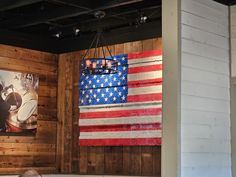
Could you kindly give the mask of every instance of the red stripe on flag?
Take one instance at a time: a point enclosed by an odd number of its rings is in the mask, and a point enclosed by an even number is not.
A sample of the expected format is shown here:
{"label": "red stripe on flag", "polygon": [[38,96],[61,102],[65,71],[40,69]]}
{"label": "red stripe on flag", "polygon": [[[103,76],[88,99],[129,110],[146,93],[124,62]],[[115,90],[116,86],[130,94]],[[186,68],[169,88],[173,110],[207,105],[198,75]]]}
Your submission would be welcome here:
{"label": "red stripe on flag", "polygon": [[162,108],[151,108],[147,109],[143,109],[129,110],[113,111],[109,111],[93,112],[88,112],[80,113],[80,119],[86,119],[103,118],[107,118],[124,117],[138,116],[155,115],[160,115],[162,111]]}
{"label": "red stripe on flag", "polygon": [[154,65],[141,66],[137,67],[132,67],[128,69],[128,73],[131,74],[140,73],[145,72],[158,71],[162,70],[162,64],[158,64]]}
{"label": "red stripe on flag", "polygon": [[162,51],[161,49],[159,50],[155,50],[140,52],[129,54],[128,55],[128,59],[130,60],[140,58],[144,58],[149,57],[158,56],[162,55]]}
{"label": "red stripe on flag", "polygon": [[161,101],[162,99],[162,93],[154,93],[152,94],[148,94],[136,95],[132,95],[127,97],[127,102],[139,102],[154,101]]}
{"label": "red stripe on flag", "polygon": [[126,124],[108,125],[90,126],[80,126],[80,132],[106,132],[123,131],[129,131],[146,130],[161,130],[161,124],[156,122],[152,122],[154,123],[142,124]]}
{"label": "red stripe on flag", "polygon": [[155,79],[151,79],[143,80],[129,81],[128,80],[128,85],[135,85],[149,83],[155,83],[162,82],[162,78],[157,78]]}
{"label": "red stripe on flag", "polygon": [[149,82],[146,82],[142,83],[138,83],[131,85],[133,84],[129,84],[128,87],[129,88],[135,88],[142,87],[155,86],[162,85],[162,83],[160,82],[151,82],[147,83]]}
{"label": "red stripe on flag", "polygon": [[79,139],[79,145],[82,146],[138,146],[150,146],[161,145],[161,138],[126,138],[122,139]]}

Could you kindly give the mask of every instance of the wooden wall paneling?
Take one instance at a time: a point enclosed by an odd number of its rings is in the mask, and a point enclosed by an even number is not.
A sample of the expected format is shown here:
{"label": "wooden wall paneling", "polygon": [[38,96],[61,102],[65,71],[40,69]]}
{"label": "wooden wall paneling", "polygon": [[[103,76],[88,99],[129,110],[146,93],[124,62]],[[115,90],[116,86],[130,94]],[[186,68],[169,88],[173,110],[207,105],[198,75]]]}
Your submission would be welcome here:
{"label": "wooden wall paneling", "polygon": [[23,163],[25,167],[30,167],[35,166],[33,167],[47,166],[51,166],[55,161],[55,154],[50,154],[52,155],[46,155],[28,156],[24,155],[8,156],[0,156],[0,166],[3,168],[13,168],[18,167],[18,168],[22,166]]}
{"label": "wooden wall paneling", "polygon": [[122,165],[123,169],[123,175],[131,175],[131,171],[130,169],[131,163],[133,163],[131,160],[131,147],[126,146],[124,147],[123,148],[123,156],[122,154],[123,161]]}
{"label": "wooden wall paneling", "polygon": [[88,147],[88,167],[87,167],[88,169],[87,174],[104,174],[104,147]]}
{"label": "wooden wall paneling", "polygon": [[162,38],[154,38],[153,41],[153,50],[156,49],[161,49],[162,47]]}
{"label": "wooden wall paneling", "polygon": [[60,170],[60,172],[69,173],[73,172],[72,171],[72,145],[73,147],[72,138],[73,138],[72,133],[73,132],[72,125],[72,104],[73,72],[73,55],[71,54],[64,54],[59,57],[58,89],[58,119],[59,117],[58,124],[58,133],[57,135],[58,139],[57,143],[58,153],[57,151],[58,157],[58,167]]}
{"label": "wooden wall paneling", "polygon": [[153,147],[148,146],[146,147],[142,147],[141,150],[141,175],[146,176],[152,176],[153,174],[153,152],[152,154]]}
{"label": "wooden wall paneling", "polygon": [[148,40],[143,40],[142,43],[142,51],[153,50],[154,48],[153,44],[154,46],[153,40],[155,39],[146,39]]}
{"label": "wooden wall paneling", "polygon": [[115,45],[115,55],[122,54],[124,54],[124,44],[119,44]]}
{"label": "wooden wall paneling", "polygon": [[45,52],[41,52],[29,49],[22,48],[11,46],[0,44],[1,54],[2,57],[8,57],[20,60],[24,60],[33,61],[37,63],[40,63],[51,64],[57,68],[58,56],[57,54],[53,54]]}
{"label": "wooden wall paneling", "polygon": [[105,147],[104,151],[105,157],[105,174],[114,174],[119,175],[123,174],[123,159],[122,157],[123,151],[122,147]]}
{"label": "wooden wall paneling", "polygon": [[73,79],[73,59],[70,55],[67,59],[66,64],[64,67],[64,68],[66,72],[66,82],[65,89],[66,93],[65,106],[65,125],[64,129],[65,133],[64,135],[65,141],[65,145],[64,143],[65,149],[64,153],[65,159],[64,159],[65,161],[64,168],[65,172],[70,173],[72,172],[72,135],[73,131],[72,126],[73,123],[71,117],[72,119],[72,97]]}
{"label": "wooden wall paneling", "polygon": [[79,171],[77,171],[81,174],[87,174],[88,170],[88,148],[83,146],[80,146],[79,149]]}
{"label": "wooden wall paneling", "polygon": [[79,84],[79,71],[80,73],[79,66],[80,63],[78,59],[82,57],[82,53],[75,52],[74,54],[73,52],[73,64],[74,68],[73,73],[73,97],[75,97],[75,99],[72,99],[73,103],[72,105],[73,109],[72,114],[73,114],[72,121],[73,122],[72,127],[73,132],[72,133],[73,137],[72,141],[73,145],[72,150],[72,173],[78,173],[79,171],[79,153],[78,142],[79,130],[78,123],[79,111],[78,107],[79,103],[79,88],[78,90]]}
{"label": "wooden wall paneling", "polygon": [[52,120],[48,121],[49,120],[40,120],[38,123],[38,130],[36,135],[34,141],[38,143],[42,143],[42,142],[47,143],[54,142],[55,144],[57,137],[57,133],[56,135],[57,130],[56,121]]}
{"label": "wooden wall paneling", "polygon": [[16,144],[18,145],[17,147],[15,143],[1,143],[0,148],[1,150],[0,155],[46,155],[55,154],[55,144],[49,144],[31,143],[20,143]]}
{"label": "wooden wall paneling", "polygon": [[[39,75],[38,108],[38,124],[36,136],[0,136],[0,174],[5,174],[9,173],[14,174],[18,174],[32,167],[42,173],[53,173],[57,172],[55,163],[56,151],[56,123],[56,102],[57,70],[58,62],[57,64],[58,55],[42,52],[15,47],[4,45],[0,45],[0,69],[9,70],[19,72],[28,72]],[[51,84],[53,80],[53,86]]]}
{"label": "wooden wall paneling", "polygon": [[56,168],[55,166],[51,167],[47,166],[38,167],[32,166],[34,167],[30,166],[32,167],[24,167],[22,163],[21,167],[12,167],[4,168],[0,168],[0,174],[21,174],[30,169],[33,169],[37,171],[41,174],[45,174],[56,173],[57,171],[56,172]]}
{"label": "wooden wall paneling", "polygon": [[[76,146],[76,150],[73,152],[77,154],[77,156],[78,160],[77,165],[78,166],[77,173],[82,174],[87,174],[88,162],[88,158],[87,154],[88,148],[86,147],[80,146],[78,147],[79,129],[78,125],[79,113],[78,104],[79,106],[79,90],[78,86],[80,70],[79,69],[79,65],[80,61],[83,57],[84,56],[86,51],[85,50],[83,51],[76,52],[74,53],[75,57],[75,61],[74,80],[74,90],[75,96],[73,100],[74,100],[74,111],[73,109],[74,115],[74,122],[78,123],[77,124],[76,126],[77,126],[76,134],[74,135],[74,139]],[[78,150],[78,152],[75,151]]]}
{"label": "wooden wall paneling", "polygon": [[124,43],[124,52],[128,54],[131,53],[137,52],[141,52],[142,50],[142,41],[134,41],[136,42],[132,42]]}
{"label": "wooden wall paneling", "polygon": [[[64,117],[65,107],[65,99],[64,95],[65,83],[66,78],[65,77],[65,73],[64,67],[66,60],[64,60],[65,55],[61,55],[59,56],[58,67],[58,72],[59,70],[58,77],[58,88],[57,107],[57,115],[58,119],[57,128],[57,165],[58,171],[62,171],[62,169],[61,169],[64,165],[64,133],[63,129],[65,125],[64,124],[65,115]],[[63,93],[63,97],[62,95]]]}
{"label": "wooden wall paneling", "polygon": [[[83,174],[87,174],[88,164],[88,147],[79,146],[78,151],[79,149],[78,159],[79,157],[78,166],[79,166],[78,173]],[[77,61],[78,59],[78,63],[79,65],[79,60],[81,60],[84,56],[86,52],[86,50],[82,50],[84,51],[79,51],[79,52],[75,54],[76,58]],[[77,70],[74,71],[77,71],[77,76],[75,76],[75,78],[74,83],[78,82],[80,72],[79,70],[79,66],[76,66]],[[78,97],[73,99],[76,100],[73,102],[77,103],[76,102],[78,103],[79,96],[79,89],[78,87],[74,89],[77,93]],[[76,107],[74,111],[78,112],[78,113],[75,117],[77,116],[77,119],[79,119],[79,113],[78,104],[77,105],[74,106]],[[79,133],[79,129],[78,127],[77,133],[78,133],[76,138],[76,142],[78,143]],[[88,58],[89,55],[92,55],[91,52],[84,58]],[[80,120],[76,120],[78,121]],[[76,90],[77,88],[77,91]]]}
{"label": "wooden wall paneling", "polygon": [[161,175],[161,147],[153,147],[153,176],[157,176],[160,177]]}
{"label": "wooden wall paneling", "polygon": [[130,175],[134,175],[139,176],[141,175],[141,151],[142,147],[138,146],[133,146],[135,147],[130,147],[130,159],[131,163],[130,164]]}

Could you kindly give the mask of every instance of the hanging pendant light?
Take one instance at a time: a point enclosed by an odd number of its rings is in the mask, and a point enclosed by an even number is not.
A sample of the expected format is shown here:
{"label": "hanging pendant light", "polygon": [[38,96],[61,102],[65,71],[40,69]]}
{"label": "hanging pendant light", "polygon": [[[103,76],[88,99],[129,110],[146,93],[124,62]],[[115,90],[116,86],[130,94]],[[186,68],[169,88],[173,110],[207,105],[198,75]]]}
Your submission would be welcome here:
{"label": "hanging pendant light", "polygon": [[[97,32],[90,45],[90,46],[85,53],[85,54],[82,59],[82,65],[81,63],[82,68],[81,69],[83,74],[90,74],[94,75],[107,74],[112,74],[117,73],[118,63],[111,53],[111,52],[108,46],[106,46],[106,41],[102,34],[102,30],[98,28],[97,31]],[[98,11],[94,13],[94,15],[100,22],[100,19],[104,18],[105,14],[106,13],[102,11]],[[94,43],[95,43],[95,46],[94,51],[92,55],[94,57],[86,58]],[[101,46],[103,57],[96,57],[99,49],[98,50],[98,46]],[[109,56],[106,56],[106,51],[108,51]]]}

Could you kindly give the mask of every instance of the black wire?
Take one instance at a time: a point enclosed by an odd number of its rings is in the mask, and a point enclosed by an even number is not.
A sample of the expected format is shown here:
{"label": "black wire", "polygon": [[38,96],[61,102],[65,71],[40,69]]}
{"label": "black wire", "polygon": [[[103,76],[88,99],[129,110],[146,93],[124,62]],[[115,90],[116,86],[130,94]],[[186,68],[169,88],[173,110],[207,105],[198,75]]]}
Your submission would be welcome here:
{"label": "black wire", "polygon": [[82,59],[85,59],[86,56],[93,45],[94,42],[98,34],[96,33],[91,43],[89,48],[87,49],[85,54]]}

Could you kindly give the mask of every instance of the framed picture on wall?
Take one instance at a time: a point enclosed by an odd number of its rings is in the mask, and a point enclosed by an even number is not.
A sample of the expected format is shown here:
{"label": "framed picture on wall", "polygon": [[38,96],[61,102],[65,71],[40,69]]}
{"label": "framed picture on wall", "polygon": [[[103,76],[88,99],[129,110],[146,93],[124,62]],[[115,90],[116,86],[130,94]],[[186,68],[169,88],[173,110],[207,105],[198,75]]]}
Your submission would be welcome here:
{"label": "framed picture on wall", "polygon": [[32,135],[36,133],[37,129],[37,117],[38,93],[39,79],[38,75],[27,73],[16,72],[12,71],[0,70],[0,135],[24,135],[28,134]]}

